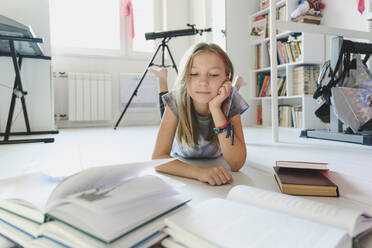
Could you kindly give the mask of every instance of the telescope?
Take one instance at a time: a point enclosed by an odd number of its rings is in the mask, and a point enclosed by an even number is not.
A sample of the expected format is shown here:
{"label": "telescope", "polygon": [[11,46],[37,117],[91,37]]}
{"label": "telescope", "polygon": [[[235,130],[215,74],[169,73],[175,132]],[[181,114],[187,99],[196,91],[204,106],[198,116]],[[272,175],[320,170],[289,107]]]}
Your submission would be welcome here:
{"label": "telescope", "polygon": [[146,40],[153,40],[163,38],[168,38],[182,36],[186,36],[198,34],[202,35],[204,31],[205,32],[211,32],[212,30],[211,28],[203,29],[197,29],[195,28],[195,24],[191,25],[192,24],[188,24],[186,25],[190,27],[189,29],[174,30],[170,31],[154,32],[145,33],[145,36]]}

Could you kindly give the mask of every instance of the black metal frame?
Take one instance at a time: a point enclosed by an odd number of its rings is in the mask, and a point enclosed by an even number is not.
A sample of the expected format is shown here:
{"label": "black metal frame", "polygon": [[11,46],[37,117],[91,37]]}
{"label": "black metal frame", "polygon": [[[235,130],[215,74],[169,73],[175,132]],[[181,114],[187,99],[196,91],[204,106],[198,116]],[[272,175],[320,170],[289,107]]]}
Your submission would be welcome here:
{"label": "black metal frame", "polygon": [[[333,74],[334,81],[324,87],[324,90],[330,91],[332,87],[336,86],[336,84],[344,75],[344,73],[337,73],[343,61],[345,63],[342,59],[344,53],[349,54],[346,56],[350,56],[350,53],[359,54],[364,54],[365,56],[362,63],[366,64],[372,53],[372,43],[366,43],[354,42],[349,40],[345,40],[341,37],[334,37],[331,41],[331,67],[334,68]],[[306,138],[313,138],[331,140],[354,143],[365,145],[372,146],[372,136],[371,131],[364,131],[354,134],[343,133],[343,124],[337,117],[335,113],[332,105],[330,105],[330,128],[328,131],[316,130],[302,130],[300,136]],[[343,66],[349,66],[348,64]]]}
{"label": "black metal frame", "polygon": [[[114,129],[116,130],[127,109],[135,96],[137,96],[137,93],[140,86],[147,73],[149,68],[152,66],[162,67],[164,68],[169,67],[173,67],[175,70],[177,74],[179,72],[178,71],[172,55],[169,48],[167,44],[171,38],[172,37],[167,37],[162,40],[162,41],[158,46],[156,50],[153,54],[140,79],[137,86],[134,91],[116,123]],[[162,51],[162,63],[163,64],[159,65],[153,63],[161,47]],[[172,65],[165,65],[165,58],[164,53],[165,55],[165,49],[166,49],[171,59],[172,63]]]}
{"label": "black metal frame", "polygon": [[[51,57],[47,56],[37,55],[22,55],[17,52],[14,45],[14,41],[22,41],[38,43],[42,43],[42,39],[38,38],[26,38],[20,37],[4,36],[0,35],[0,40],[8,40],[9,44],[10,52],[8,53],[1,52],[0,56],[5,56],[12,57],[13,66],[15,71],[15,78],[12,95],[6,128],[5,133],[0,133],[0,136],[4,136],[4,140],[0,141],[0,145],[3,144],[8,144],[31,143],[40,142],[49,143],[54,142],[54,138],[25,139],[20,139],[10,140],[10,136],[34,135],[53,134],[57,134],[59,130],[45,131],[31,131],[26,105],[25,99],[25,95],[27,95],[27,92],[23,90],[22,82],[20,72],[23,58],[42,59],[47,60],[51,60]],[[14,113],[17,95],[18,92],[20,92],[22,96],[20,98],[22,106],[26,128],[27,132],[11,132],[11,129]]]}

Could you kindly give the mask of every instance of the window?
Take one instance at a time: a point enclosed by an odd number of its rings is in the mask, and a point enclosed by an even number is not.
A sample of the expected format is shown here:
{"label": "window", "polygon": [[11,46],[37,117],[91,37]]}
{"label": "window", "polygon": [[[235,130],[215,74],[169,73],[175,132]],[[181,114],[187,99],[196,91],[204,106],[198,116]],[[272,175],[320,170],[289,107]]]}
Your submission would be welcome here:
{"label": "window", "polygon": [[154,7],[159,0],[132,0],[134,19],[135,38],[131,41],[129,33],[129,16],[124,16],[124,8],[126,4],[126,0],[55,0],[51,2],[51,40],[54,51],[61,54],[103,55],[123,56],[136,55],[140,53],[148,53],[153,51],[154,47],[154,41],[146,41],[144,37],[144,33],[156,30],[155,23],[160,24],[158,20],[162,19],[160,15],[161,12]]}
{"label": "window", "polygon": [[154,23],[150,20],[154,20],[154,2],[147,0],[133,0],[134,15],[135,19],[134,23],[136,35],[133,41],[133,51],[142,52],[152,52],[154,48],[154,41],[152,40],[147,41],[144,34],[148,32],[153,32],[155,28]]}

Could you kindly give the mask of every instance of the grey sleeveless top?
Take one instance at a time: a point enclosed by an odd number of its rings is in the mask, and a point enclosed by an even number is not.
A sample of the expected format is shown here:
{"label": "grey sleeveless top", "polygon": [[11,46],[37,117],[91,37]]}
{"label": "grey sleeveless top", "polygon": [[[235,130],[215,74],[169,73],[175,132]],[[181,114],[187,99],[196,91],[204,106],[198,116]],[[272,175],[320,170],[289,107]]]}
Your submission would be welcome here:
{"label": "grey sleeveless top", "polygon": [[[214,158],[218,157],[222,155],[220,147],[213,144],[209,141],[207,139],[210,131],[209,128],[213,120],[211,115],[203,116],[196,113],[196,118],[199,129],[199,136],[198,145],[190,148],[185,142],[179,143],[176,132],[172,147],[171,156],[177,157],[188,158]],[[247,102],[242,98],[238,92],[234,92],[231,103],[230,111],[229,111],[227,120],[229,119],[237,114],[242,114],[247,110],[249,106]],[[171,110],[179,119],[179,109],[178,102],[175,97],[175,92],[171,91],[162,97],[163,101]]]}

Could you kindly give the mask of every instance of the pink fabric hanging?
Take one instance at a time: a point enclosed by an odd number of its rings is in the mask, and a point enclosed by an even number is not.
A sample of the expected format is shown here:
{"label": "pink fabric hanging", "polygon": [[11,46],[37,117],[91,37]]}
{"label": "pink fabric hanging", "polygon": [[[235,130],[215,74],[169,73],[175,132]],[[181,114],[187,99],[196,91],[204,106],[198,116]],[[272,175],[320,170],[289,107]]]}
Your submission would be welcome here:
{"label": "pink fabric hanging", "polygon": [[365,0],[357,0],[358,2],[358,10],[362,15],[365,9]]}
{"label": "pink fabric hanging", "polygon": [[134,27],[134,17],[132,1],[130,0],[126,0],[126,2],[123,7],[123,12],[124,16],[129,16],[129,36],[131,40],[133,40],[135,36]]}

